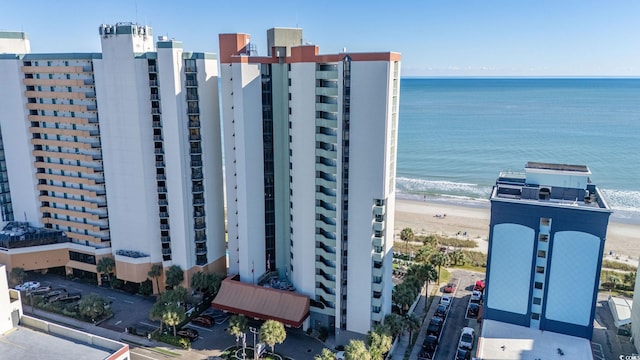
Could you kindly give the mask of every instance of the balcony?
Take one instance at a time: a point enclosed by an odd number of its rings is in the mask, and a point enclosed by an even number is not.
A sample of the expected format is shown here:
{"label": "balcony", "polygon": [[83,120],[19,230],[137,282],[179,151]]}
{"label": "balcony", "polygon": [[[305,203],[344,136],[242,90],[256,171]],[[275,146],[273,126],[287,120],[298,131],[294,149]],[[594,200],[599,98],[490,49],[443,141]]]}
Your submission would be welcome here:
{"label": "balcony", "polygon": [[202,149],[199,147],[195,148],[190,148],[190,154],[193,155],[197,155],[202,153]]}
{"label": "balcony", "polygon": [[156,167],[164,167],[165,165],[164,161],[156,161]]}
{"label": "balcony", "polygon": [[204,222],[196,222],[194,225],[194,229],[198,230],[205,229],[206,227],[206,223]]}
{"label": "balcony", "polygon": [[155,154],[164,154],[164,150],[161,148],[155,148],[154,151]]}
{"label": "balcony", "polygon": [[380,253],[374,252],[372,258],[374,262],[382,262],[383,260],[383,255]]}
{"label": "balcony", "polygon": [[197,185],[199,186],[193,186],[192,189],[192,193],[202,193],[204,191],[204,187],[201,185]]}
{"label": "balcony", "polygon": [[191,161],[190,163],[191,167],[202,167],[202,161]]}
{"label": "balcony", "polygon": [[373,246],[379,247],[383,247],[384,245],[384,238],[383,236],[379,237],[375,237],[374,235],[372,242]]}
{"label": "balcony", "polygon": [[167,192],[167,188],[165,187],[158,187],[157,191],[159,192],[157,193],[165,193]]}
{"label": "balcony", "polygon": [[200,198],[196,199],[193,200],[193,205],[203,205],[204,203],[204,199]]}
{"label": "balcony", "polygon": [[168,200],[166,199],[159,199],[158,201],[158,205],[164,206],[168,205]]}
{"label": "balcony", "polygon": [[150,80],[149,82],[149,86],[153,87],[157,87],[158,86],[158,82],[155,80]]}
{"label": "balcony", "polygon": [[193,134],[189,136],[189,140],[192,141],[194,141],[201,140],[201,136],[199,134],[197,135]]}
{"label": "balcony", "polygon": [[197,80],[187,80],[186,82],[186,86],[189,87],[196,87],[198,84]]}
{"label": "balcony", "polygon": [[159,214],[160,218],[167,218],[169,217],[169,213],[167,212],[160,212]]}
{"label": "balcony", "polygon": [[206,243],[207,239],[206,240],[206,236],[196,236],[195,241],[196,244],[202,243]]}
{"label": "balcony", "polygon": [[162,254],[165,255],[171,255],[171,249],[164,249],[163,247],[162,252]]}
{"label": "balcony", "polygon": [[153,121],[152,123],[152,127],[155,128],[160,128],[162,127],[162,123],[159,121]]}
{"label": "balcony", "polygon": [[207,254],[207,250],[205,246],[204,248],[196,248],[195,253],[197,255],[205,255]]}
{"label": "balcony", "polygon": [[194,173],[196,174],[192,174],[191,179],[194,180],[202,180],[203,178],[203,177],[202,173]]}
{"label": "balcony", "polygon": [[338,71],[336,70],[331,70],[327,71],[316,71],[316,79],[338,79]]}
{"label": "balcony", "polygon": [[156,67],[155,65],[149,65],[148,68],[148,72],[151,73],[155,73],[157,72]]}
{"label": "balcony", "polygon": [[189,126],[191,128],[199,128],[200,126],[200,122],[198,121],[189,121],[188,127]]}
{"label": "balcony", "polygon": [[169,224],[160,224],[160,229],[163,230],[169,230],[170,228]]}
{"label": "balcony", "polygon": [[171,241],[170,236],[161,236],[161,243],[170,243]]}

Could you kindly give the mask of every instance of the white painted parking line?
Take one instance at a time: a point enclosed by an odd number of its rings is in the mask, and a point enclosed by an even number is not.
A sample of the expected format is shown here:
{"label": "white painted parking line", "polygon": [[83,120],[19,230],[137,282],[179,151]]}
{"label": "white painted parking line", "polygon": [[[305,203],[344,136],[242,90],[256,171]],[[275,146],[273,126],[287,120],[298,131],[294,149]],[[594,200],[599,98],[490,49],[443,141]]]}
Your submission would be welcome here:
{"label": "white painted parking line", "polygon": [[116,297],[110,296],[106,296],[111,299],[116,300]]}
{"label": "white painted parking line", "polygon": [[158,358],[154,358],[146,355],[144,355],[138,352],[135,352],[131,350],[130,351],[131,354],[135,354],[136,356],[140,356],[145,358],[154,360],[158,360]]}
{"label": "white painted parking line", "polygon": [[115,323],[116,326],[120,324],[122,321],[120,320]]}
{"label": "white painted parking line", "polygon": [[132,301],[127,300],[123,300],[123,302],[130,304],[134,304],[134,302]]}
{"label": "white painted parking line", "polygon": [[139,323],[147,326],[154,327],[154,328],[159,326],[157,325],[151,324],[144,322],[140,321]]}

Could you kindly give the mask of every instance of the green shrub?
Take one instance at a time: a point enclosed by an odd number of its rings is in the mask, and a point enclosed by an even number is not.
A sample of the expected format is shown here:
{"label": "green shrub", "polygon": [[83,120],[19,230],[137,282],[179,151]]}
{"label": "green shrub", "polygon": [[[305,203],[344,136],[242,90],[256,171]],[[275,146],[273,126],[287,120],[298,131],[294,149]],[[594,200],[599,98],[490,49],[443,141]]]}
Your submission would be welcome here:
{"label": "green shrub", "polygon": [[631,271],[635,272],[637,269],[637,267],[632,265],[610,260],[603,260],[602,264],[602,268],[613,269],[627,271]]}

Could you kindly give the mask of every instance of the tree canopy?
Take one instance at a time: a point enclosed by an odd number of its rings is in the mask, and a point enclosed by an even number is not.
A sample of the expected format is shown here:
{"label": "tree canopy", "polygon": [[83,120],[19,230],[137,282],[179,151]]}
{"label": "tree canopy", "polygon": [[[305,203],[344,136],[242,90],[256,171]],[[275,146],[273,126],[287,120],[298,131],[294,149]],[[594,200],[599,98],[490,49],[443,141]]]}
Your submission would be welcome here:
{"label": "tree canopy", "polygon": [[273,320],[268,320],[264,322],[259,331],[259,337],[260,341],[270,346],[273,353],[275,344],[281,344],[286,338],[286,333],[283,323]]}
{"label": "tree canopy", "polygon": [[360,340],[351,340],[345,349],[345,360],[371,360],[371,355],[367,349],[364,342]]}
{"label": "tree canopy", "polygon": [[172,266],[168,268],[165,274],[165,282],[168,288],[172,288],[176,287],[184,281],[184,275],[183,271],[180,266],[176,265],[172,265]]}
{"label": "tree canopy", "polygon": [[315,355],[314,360],[335,360],[336,358],[336,356],[332,351],[327,348],[323,348],[322,352],[319,354]]}
{"label": "tree canopy", "polygon": [[97,262],[96,266],[96,270],[99,274],[103,274],[107,275],[108,278],[111,286],[111,275],[113,272],[115,268],[115,261],[113,258],[109,257],[103,257]]}

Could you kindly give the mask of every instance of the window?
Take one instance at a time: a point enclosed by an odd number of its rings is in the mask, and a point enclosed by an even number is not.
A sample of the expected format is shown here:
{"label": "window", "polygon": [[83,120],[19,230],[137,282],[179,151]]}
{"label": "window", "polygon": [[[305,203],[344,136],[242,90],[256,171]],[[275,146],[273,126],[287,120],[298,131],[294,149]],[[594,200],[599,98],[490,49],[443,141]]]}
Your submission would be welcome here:
{"label": "window", "polygon": [[543,289],[543,283],[541,282],[535,282],[534,285],[535,288],[538,289]]}
{"label": "window", "polygon": [[544,270],[545,270],[543,266],[536,266],[536,273],[543,274],[544,274]]}
{"label": "window", "polygon": [[546,251],[542,250],[538,250],[537,255],[538,257],[542,258],[546,258]]}
{"label": "window", "polygon": [[541,298],[537,297],[534,297],[533,300],[533,304],[538,305],[542,304],[541,303]]}
{"label": "window", "polygon": [[547,242],[549,237],[549,235],[545,234],[540,234],[539,237],[539,241],[543,242]]}
{"label": "window", "polygon": [[538,313],[532,313],[531,318],[533,320],[540,320],[540,314]]}

